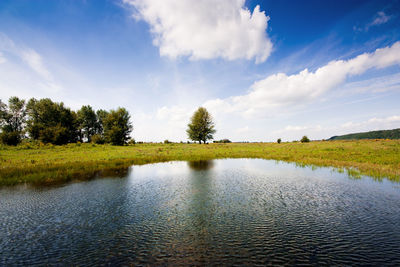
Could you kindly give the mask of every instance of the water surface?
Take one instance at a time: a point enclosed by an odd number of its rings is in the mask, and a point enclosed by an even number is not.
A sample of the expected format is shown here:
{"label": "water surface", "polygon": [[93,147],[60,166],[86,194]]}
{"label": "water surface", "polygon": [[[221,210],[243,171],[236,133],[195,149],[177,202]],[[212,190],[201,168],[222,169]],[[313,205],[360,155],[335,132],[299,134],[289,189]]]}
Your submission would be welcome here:
{"label": "water surface", "polygon": [[192,265],[263,265],[267,264],[344,265],[400,265],[400,185],[387,181],[379,182],[367,177],[360,179],[352,179],[326,168],[314,170],[310,168],[299,168],[292,164],[256,159],[230,159],[201,162],[175,162],[136,166],[118,173],[122,177],[106,178],[54,187],[33,188],[24,186],[0,189],[0,266],[27,265]]}

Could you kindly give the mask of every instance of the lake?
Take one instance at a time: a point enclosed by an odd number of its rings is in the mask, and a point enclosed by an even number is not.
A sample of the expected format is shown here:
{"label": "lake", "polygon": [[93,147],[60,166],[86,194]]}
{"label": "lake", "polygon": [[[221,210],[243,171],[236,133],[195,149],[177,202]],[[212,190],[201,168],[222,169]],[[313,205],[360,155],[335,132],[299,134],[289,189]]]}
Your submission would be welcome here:
{"label": "lake", "polygon": [[228,159],[222,160],[191,162],[174,162],[135,166],[94,180],[49,187],[18,186],[0,189],[0,266],[53,265],[226,265],[298,265],[400,265],[400,185],[386,180],[380,181],[367,177],[355,179],[327,168],[298,167],[293,164],[257,159]]}

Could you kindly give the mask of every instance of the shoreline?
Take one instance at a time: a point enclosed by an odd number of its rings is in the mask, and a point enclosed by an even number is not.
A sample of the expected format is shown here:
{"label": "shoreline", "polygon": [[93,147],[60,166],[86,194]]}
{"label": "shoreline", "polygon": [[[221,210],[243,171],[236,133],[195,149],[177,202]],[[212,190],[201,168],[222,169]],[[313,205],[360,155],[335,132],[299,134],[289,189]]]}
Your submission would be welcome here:
{"label": "shoreline", "polygon": [[208,160],[230,158],[255,158],[296,163],[300,166],[331,167],[336,168],[340,173],[345,171],[351,176],[367,175],[379,179],[387,179],[396,182],[400,182],[400,140],[359,140],[355,141],[315,141],[308,143],[290,142],[278,144],[274,143],[229,143],[196,144],[174,143],[169,144],[149,143],[121,146],[86,144],[70,144],[61,146],[47,145],[30,146],[26,144],[15,147],[0,146],[0,186],[6,186],[26,183],[33,184],[52,184],[63,183],[75,180],[90,180],[100,172],[113,172],[135,165],[173,161],[187,161]]}

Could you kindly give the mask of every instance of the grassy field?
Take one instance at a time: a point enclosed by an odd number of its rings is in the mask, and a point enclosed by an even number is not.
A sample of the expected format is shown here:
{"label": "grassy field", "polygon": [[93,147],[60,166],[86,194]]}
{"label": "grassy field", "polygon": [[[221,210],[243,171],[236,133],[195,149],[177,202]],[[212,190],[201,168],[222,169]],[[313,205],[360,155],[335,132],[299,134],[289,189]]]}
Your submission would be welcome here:
{"label": "grassy field", "polygon": [[298,165],[327,166],[336,167],[338,171],[346,171],[351,175],[355,176],[363,174],[378,178],[386,178],[396,181],[400,181],[400,140],[361,140],[359,141],[327,141],[304,143],[240,143],[218,144],[138,144],[130,146],[119,146],[84,144],[71,144],[63,146],[44,145],[34,146],[26,144],[15,147],[0,146],[0,185],[11,185],[21,183],[28,183],[43,184],[89,179],[102,172],[114,173],[133,164],[142,164],[178,160],[186,160],[190,161],[229,158],[258,158],[280,160],[297,163]]}

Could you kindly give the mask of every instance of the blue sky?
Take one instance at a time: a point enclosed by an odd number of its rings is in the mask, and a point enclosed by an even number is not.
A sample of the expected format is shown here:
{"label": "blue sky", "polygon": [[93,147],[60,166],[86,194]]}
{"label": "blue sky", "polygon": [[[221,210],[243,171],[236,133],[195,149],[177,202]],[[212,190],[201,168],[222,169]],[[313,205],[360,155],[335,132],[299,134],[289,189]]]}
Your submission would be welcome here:
{"label": "blue sky", "polygon": [[134,129],[132,135],[136,140],[151,141],[187,141],[186,128],[193,111],[203,105],[212,113],[216,124],[216,139],[228,138],[235,141],[254,141],[297,140],[306,134],[312,139],[323,139],[335,135],[368,130],[400,128],[400,1],[288,1],[196,0],[177,1],[169,0],[71,0],[67,1],[37,0],[1,0],[0,5],[0,98],[5,102],[13,94],[26,99],[48,97],[76,109],[83,105],[109,109],[124,106],[131,112]]}

